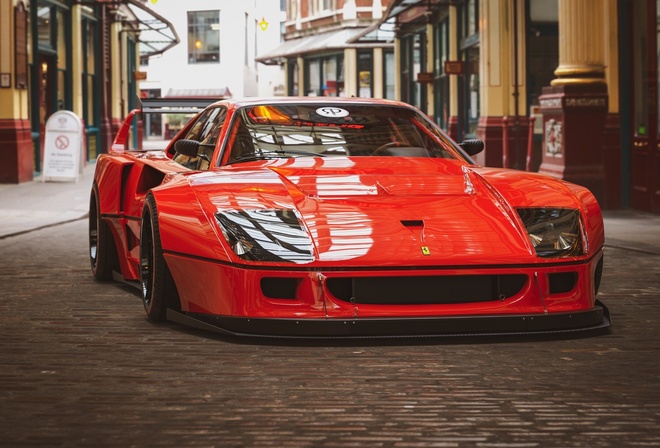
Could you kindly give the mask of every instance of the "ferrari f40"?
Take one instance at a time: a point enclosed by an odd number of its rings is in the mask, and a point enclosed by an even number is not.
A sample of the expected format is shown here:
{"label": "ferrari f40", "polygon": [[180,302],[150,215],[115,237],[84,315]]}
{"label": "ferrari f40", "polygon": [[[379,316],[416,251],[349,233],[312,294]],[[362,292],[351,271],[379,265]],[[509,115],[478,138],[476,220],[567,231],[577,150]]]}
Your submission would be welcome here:
{"label": "ferrari f40", "polygon": [[[599,204],[587,188],[537,173],[480,166],[471,158],[485,148],[481,140],[453,141],[422,112],[405,103],[377,99],[288,97],[275,99],[221,100],[208,105],[152,99],[128,114],[109,152],[98,156],[90,199],[89,242],[92,273],[96,279],[130,282],[140,288],[146,314],[153,321],[167,320],[232,335],[303,337],[386,337],[563,332],[610,327],[609,311],[597,298],[603,269],[604,229]],[[133,149],[135,119],[143,114],[180,108],[197,113],[160,149]]]}

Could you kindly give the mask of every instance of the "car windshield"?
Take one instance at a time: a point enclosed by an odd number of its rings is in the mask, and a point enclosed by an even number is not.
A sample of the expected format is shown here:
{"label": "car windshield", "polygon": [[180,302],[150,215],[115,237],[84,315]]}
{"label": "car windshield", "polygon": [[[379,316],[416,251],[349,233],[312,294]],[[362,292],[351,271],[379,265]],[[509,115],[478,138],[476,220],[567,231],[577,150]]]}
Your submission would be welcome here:
{"label": "car windshield", "polygon": [[397,106],[380,105],[328,104],[274,104],[242,108],[236,112],[227,147],[230,152],[228,162],[233,163],[267,158],[317,156],[393,156],[445,158],[456,159],[460,157],[448,139],[424,117],[413,109]]}

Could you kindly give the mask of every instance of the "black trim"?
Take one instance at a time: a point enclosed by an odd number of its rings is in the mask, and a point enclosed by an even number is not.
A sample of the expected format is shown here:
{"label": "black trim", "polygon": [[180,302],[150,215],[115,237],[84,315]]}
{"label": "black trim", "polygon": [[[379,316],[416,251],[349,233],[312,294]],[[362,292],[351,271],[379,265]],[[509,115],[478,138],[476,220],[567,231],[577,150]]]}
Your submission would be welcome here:
{"label": "black trim", "polygon": [[102,219],[103,218],[114,219],[124,219],[134,221],[141,221],[141,217],[137,217],[123,214],[101,214]]}
{"label": "black trim", "polygon": [[610,312],[599,300],[591,310],[561,313],[542,314],[458,316],[418,318],[298,319],[270,319],[220,316],[194,313],[183,313],[167,309],[167,319],[180,324],[203,330],[234,336],[301,338],[341,338],[362,337],[366,338],[431,336],[472,336],[557,333],[603,329],[611,326]]}

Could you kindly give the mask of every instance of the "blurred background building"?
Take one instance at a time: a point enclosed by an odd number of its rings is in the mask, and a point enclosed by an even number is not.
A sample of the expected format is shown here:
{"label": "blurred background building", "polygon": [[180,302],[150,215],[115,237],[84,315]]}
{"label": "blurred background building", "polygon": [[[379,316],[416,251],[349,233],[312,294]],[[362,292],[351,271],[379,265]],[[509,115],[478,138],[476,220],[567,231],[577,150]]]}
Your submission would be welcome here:
{"label": "blurred background building", "polygon": [[[595,193],[604,209],[634,208],[660,214],[660,103],[658,99],[660,41],[657,24],[660,16],[659,0],[249,0],[0,0],[0,149],[2,156],[0,182],[24,182],[41,171],[44,121],[56,110],[71,110],[85,121],[88,161],[107,150],[122,118],[137,105],[138,97],[176,96],[226,97],[296,95],[380,97],[401,100],[419,107],[455,139],[481,138],[487,147],[477,160],[479,164],[538,171],[587,186]],[[149,119],[143,124],[146,138],[168,138],[175,129],[171,124]]]}

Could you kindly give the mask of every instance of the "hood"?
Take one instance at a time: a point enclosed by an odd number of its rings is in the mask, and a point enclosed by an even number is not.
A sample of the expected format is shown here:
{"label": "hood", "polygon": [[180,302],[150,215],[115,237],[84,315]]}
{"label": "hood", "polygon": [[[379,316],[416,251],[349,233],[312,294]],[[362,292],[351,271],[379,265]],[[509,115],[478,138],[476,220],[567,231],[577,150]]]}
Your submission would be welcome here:
{"label": "hood", "polygon": [[[311,262],[330,265],[383,267],[422,266],[494,265],[537,261],[527,235],[512,206],[523,197],[541,194],[542,184],[525,173],[502,170],[493,172],[454,160],[415,158],[312,158],[292,158],[245,164],[198,174],[187,178],[210,221],[218,211],[294,210],[303,230],[311,239],[313,250]],[[490,176],[501,184],[510,185],[503,194],[493,186]],[[517,179],[520,185],[515,188],[505,181],[507,176]],[[545,204],[549,193],[545,191]]]}

